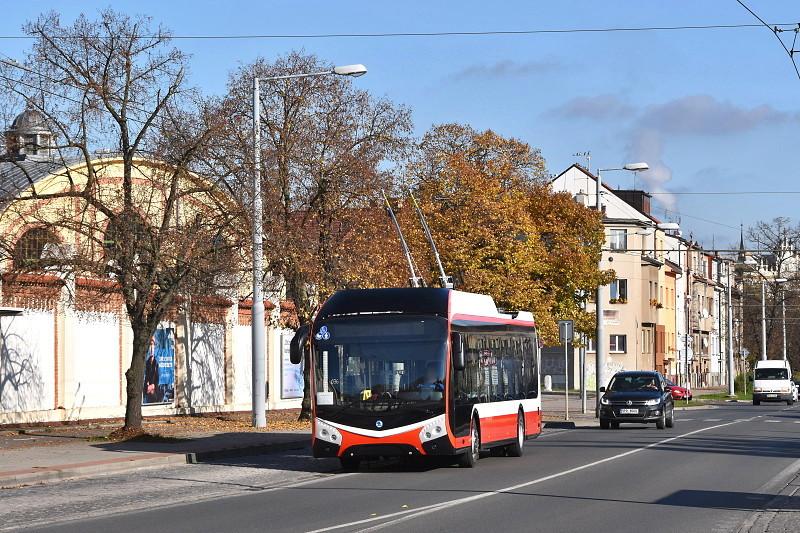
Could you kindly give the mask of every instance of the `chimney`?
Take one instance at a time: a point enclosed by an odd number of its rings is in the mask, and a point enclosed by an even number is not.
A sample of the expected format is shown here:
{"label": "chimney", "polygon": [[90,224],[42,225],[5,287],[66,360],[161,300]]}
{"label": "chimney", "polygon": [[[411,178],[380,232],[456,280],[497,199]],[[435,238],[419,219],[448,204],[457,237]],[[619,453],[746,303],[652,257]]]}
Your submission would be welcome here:
{"label": "chimney", "polygon": [[614,194],[643,214],[650,216],[651,206],[651,200],[652,196],[647,192],[639,190],[613,190]]}

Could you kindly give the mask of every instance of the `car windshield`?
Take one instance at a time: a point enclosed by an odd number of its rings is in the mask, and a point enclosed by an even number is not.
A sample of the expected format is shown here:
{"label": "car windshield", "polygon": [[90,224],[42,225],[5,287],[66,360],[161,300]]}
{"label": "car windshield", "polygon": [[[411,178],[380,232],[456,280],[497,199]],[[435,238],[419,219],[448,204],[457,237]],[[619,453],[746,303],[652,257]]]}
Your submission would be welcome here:
{"label": "car windshield", "polygon": [[608,391],[615,392],[646,392],[659,390],[658,379],[654,375],[622,375],[614,376],[608,388]]}
{"label": "car windshield", "polygon": [[436,317],[385,317],[375,317],[331,319],[320,325],[315,333],[316,349],[316,405],[333,405],[368,411],[386,411],[401,408],[444,403],[446,320]]}
{"label": "car windshield", "polygon": [[788,379],[788,371],[784,368],[759,368],[755,370],[755,380],[783,380]]}

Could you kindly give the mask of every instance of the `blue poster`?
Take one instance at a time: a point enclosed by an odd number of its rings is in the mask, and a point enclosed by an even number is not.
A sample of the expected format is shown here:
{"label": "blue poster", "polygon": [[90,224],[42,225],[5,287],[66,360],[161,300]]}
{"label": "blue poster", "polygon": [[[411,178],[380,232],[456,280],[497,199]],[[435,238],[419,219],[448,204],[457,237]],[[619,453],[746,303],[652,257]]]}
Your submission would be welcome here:
{"label": "blue poster", "polygon": [[146,356],[143,391],[143,404],[157,404],[172,403],[174,399],[174,376],[175,342],[174,328],[169,327],[159,327],[151,339],[150,348]]}

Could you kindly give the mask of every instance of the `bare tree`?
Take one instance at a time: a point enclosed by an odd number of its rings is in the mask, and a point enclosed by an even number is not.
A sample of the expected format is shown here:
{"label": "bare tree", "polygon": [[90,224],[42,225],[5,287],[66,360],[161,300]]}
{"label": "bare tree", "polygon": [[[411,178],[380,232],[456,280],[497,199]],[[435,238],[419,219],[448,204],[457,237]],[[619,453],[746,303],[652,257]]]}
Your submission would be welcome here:
{"label": "bare tree", "polygon": [[[325,76],[262,83],[262,145],[265,239],[267,269],[285,282],[286,295],[294,302],[300,320],[309,321],[320,301],[336,290],[348,286],[371,286],[395,283],[389,257],[396,249],[379,238],[390,225],[384,220],[375,225],[375,213],[382,217],[381,189],[391,189],[396,180],[395,165],[405,154],[411,130],[410,112],[404,108],[355,88],[349,80],[334,76]],[[220,170],[241,192],[243,203],[248,203],[252,172],[251,91],[253,76],[263,77],[330,70],[330,65],[314,56],[295,52],[270,63],[264,60],[242,67],[231,77],[223,114],[229,118],[228,144],[220,154]],[[301,418],[309,417],[308,365],[306,365],[306,387]]]}
{"label": "bare tree", "polygon": [[203,175],[210,166],[207,156],[220,130],[217,115],[185,81],[187,57],[170,43],[170,35],[163,27],[154,27],[148,17],[130,17],[106,9],[93,21],[82,15],[68,26],[53,12],[25,25],[25,32],[36,40],[23,64],[4,63],[0,76],[8,90],[26,99],[55,134],[48,149],[51,159],[40,163],[61,167],[61,187],[39,188],[30,161],[19,161],[19,168],[29,176],[29,192],[4,199],[10,203],[5,216],[25,216],[26,223],[55,229],[73,249],[50,258],[48,266],[112,281],[109,291],[121,296],[133,334],[132,358],[126,376],[125,431],[141,431],[141,406],[145,356],[156,327],[187,294],[210,294],[235,286],[232,256],[240,249],[241,235],[236,223],[240,214],[232,197]]}
{"label": "bare tree", "polygon": [[[782,331],[782,307],[786,308],[788,346],[800,342],[800,324],[796,323],[800,316],[797,312],[797,291],[800,287],[800,224],[793,224],[789,218],[779,217],[769,221],[759,221],[749,228],[745,234],[747,247],[756,250],[750,254],[752,259],[744,267],[745,291],[743,304],[745,327],[747,331],[759,333],[745,336],[745,341],[751,354],[761,354],[761,283],[765,283],[766,293],[765,306],[768,355],[775,357],[781,357],[783,340]],[[794,359],[796,364],[800,364],[792,349],[786,351],[790,359]],[[781,284],[774,281],[781,279],[787,280]]]}

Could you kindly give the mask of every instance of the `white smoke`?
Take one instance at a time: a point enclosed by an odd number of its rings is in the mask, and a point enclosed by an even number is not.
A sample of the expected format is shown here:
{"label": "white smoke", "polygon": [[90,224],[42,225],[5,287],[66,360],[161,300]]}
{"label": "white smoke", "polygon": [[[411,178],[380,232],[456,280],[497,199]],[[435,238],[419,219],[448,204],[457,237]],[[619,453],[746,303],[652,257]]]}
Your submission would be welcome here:
{"label": "white smoke", "polygon": [[634,130],[629,147],[626,161],[634,162],[643,161],[647,162],[650,168],[649,170],[641,173],[636,178],[646,184],[645,190],[652,193],[656,193],[654,197],[665,209],[675,210],[677,202],[677,197],[666,189],[672,178],[672,169],[663,161],[663,141],[660,131],[650,128],[639,128]]}

